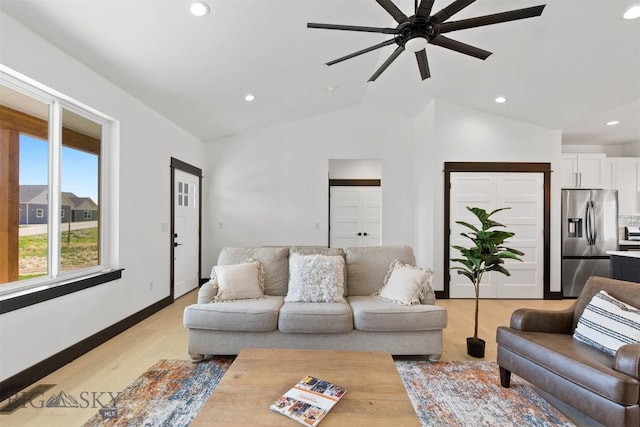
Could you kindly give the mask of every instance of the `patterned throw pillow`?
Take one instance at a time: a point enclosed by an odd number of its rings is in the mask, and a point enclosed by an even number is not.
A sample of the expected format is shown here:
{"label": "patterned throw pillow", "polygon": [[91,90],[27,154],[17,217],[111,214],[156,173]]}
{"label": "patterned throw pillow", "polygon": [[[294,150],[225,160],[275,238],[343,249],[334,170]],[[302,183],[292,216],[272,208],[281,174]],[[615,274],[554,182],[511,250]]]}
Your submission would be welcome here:
{"label": "patterned throw pillow", "polygon": [[[424,269],[403,263],[397,260],[391,264],[390,269],[385,278],[383,287],[375,294],[385,299],[405,305],[420,304],[422,299],[429,294],[433,294],[430,281],[433,272],[429,269]],[[430,304],[436,303],[434,301],[424,302]]]}
{"label": "patterned throw pillow", "polygon": [[244,263],[229,265],[219,265],[214,267],[212,273],[215,277],[211,279],[217,281],[218,291],[215,297],[215,302],[234,300],[263,298],[264,292],[264,270],[262,264],[258,261],[248,259]]}
{"label": "patterned throw pillow", "polygon": [[291,253],[289,259],[289,277],[288,292],[284,300],[286,302],[344,302],[344,271],[345,264],[343,256],[330,256],[317,254],[311,255],[302,255],[295,253]]}
{"label": "patterned throw pillow", "polygon": [[622,345],[640,342],[640,310],[614,298],[604,291],[600,291],[590,301],[579,320],[573,337],[610,355],[615,356],[616,352]]}

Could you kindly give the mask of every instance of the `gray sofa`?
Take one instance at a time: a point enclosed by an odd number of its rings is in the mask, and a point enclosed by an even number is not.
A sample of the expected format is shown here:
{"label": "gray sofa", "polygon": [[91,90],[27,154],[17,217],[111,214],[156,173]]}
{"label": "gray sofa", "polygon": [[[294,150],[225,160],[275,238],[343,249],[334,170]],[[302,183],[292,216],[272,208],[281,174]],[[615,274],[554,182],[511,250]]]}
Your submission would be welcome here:
{"label": "gray sofa", "polygon": [[[432,289],[418,304],[406,306],[371,295],[381,287],[391,264],[396,260],[406,264],[415,265],[415,256],[410,246],[339,248],[291,247],[224,248],[220,254],[216,265],[230,265],[242,262],[249,258],[260,261],[265,269],[264,288],[265,298],[227,302],[212,302],[217,291],[215,279],[201,286],[197,303],[186,307],[184,313],[184,324],[189,330],[189,353],[193,361],[200,361],[207,355],[235,355],[244,347],[327,349],[361,351],[383,351],[398,355],[425,355],[436,361],[442,353],[443,330],[447,323],[446,309],[436,304]],[[289,276],[289,251],[301,254],[341,255],[345,261],[345,302],[284,302]]]}

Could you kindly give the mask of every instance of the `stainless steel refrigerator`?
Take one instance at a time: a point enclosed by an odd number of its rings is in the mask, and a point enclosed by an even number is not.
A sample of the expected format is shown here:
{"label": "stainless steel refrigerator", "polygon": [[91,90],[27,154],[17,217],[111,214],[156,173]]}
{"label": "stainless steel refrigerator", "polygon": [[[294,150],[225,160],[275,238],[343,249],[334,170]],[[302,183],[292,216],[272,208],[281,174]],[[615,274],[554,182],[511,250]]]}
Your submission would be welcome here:
{"label": "stainless steel refrigerator", "polygon": [[610,277],[609,255],[605,252],[618,249],[618,201],[617,190],[565,189],[562,193],[562,291],[564,297],[577,297],[590,276]]}

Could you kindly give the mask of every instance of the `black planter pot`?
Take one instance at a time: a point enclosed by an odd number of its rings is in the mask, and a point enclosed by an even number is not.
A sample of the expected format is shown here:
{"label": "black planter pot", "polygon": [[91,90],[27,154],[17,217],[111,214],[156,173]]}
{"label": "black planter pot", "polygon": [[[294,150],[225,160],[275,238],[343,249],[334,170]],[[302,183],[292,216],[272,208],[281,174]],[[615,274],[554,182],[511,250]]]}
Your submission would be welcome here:
{"label": "black planter pot", "polygon": [[475,343],[472,336],[467,339],[467,353],[471,356],[477,358],[484,358],[485,352],[485,341],[479,338]]}

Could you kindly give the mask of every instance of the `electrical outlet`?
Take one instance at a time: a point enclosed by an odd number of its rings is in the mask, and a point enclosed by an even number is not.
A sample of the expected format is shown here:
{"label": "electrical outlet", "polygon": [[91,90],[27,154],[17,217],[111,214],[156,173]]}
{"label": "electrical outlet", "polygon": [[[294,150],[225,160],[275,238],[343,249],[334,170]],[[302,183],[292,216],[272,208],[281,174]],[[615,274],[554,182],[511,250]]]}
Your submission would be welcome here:
{"label": "electrical outlet", "polygon": [[152,280],[150,281],[149,282],[149,289],[150,291],[154,289],[153,288],[154,284]]}
{"label": "electrical outlet", "polygon": [[315,229],[318,230],[319,230],[321,226],[320,222],[316,222],[315,225]]}
{"label": "electrical outlet", "polygon": [[222,229],[224,228],[224,224],[223,222],[219,222],[218,225],[218,229]]}

